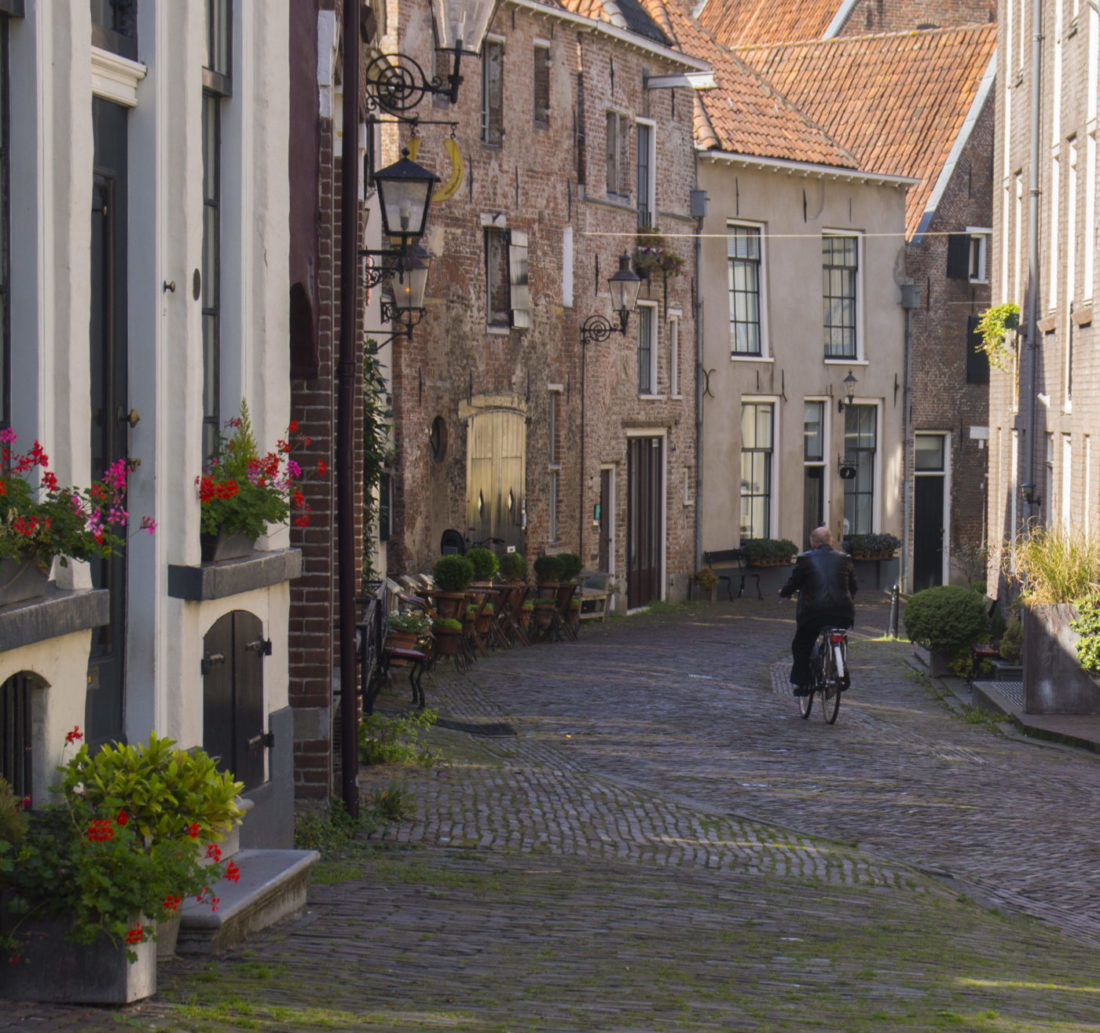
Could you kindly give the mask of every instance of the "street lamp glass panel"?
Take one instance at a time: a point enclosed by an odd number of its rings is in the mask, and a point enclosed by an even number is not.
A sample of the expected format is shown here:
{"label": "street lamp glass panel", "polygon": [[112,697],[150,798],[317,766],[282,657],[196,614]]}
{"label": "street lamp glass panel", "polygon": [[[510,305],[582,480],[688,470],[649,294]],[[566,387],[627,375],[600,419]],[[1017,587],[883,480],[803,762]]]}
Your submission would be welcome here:
{"label": "street lamp glass panel", "polygon": [[428,271],[428,252],[418,246],[411,249],[411,253],[397,273],[391,278],[390,285],[396,309],[403,310],[423,309]]}
{"label": "street lamp glass panel", "polygon": [[458,48],[462,54],[478,55],[498,4],[499,0],[432,0],[432,10],[437,49],[455,52]]}
{"label": "street lamp glass panel", "polygon": [[612,307],[619,313],[628,313],[635,310],[642,280],[632,271],[630,256],[625,251],[619,260],[619,270],[608,279],[612,302]]}
{"label": "street lamp glass panel", "polygon": [[846,398],[849,405],[853,403],[855,388],[858,382],[850,370],[843,381],[845,389]]}
{"label": "street lamp glass panel", "polygon": [[438,179],[433,173],[404,156],[397,162],[374,173],[374,181],[378,191],[384,236],[416,239],[423,234],[429,210],[432,191]]}

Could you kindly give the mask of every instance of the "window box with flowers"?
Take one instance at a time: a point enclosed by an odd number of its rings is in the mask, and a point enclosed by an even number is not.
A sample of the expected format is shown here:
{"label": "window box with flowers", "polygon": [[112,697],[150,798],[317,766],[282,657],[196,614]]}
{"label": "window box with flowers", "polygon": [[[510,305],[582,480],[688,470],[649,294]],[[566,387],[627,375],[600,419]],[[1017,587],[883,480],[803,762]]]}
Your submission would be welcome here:
{"label": "window box with flowers", "polygon": [[658,271],[665,277],[678,275],[683,271],[684,259],[673,250],[666,239],[660,235],[658,228],[653,226],[639,227],[636,238],[636,246],[633,258],[633,265],[635,273],[647,281],[653,272]]}
{"label": "window box with flowers", "polygon": [[[12,447],[18,436],[8,427],[0,433],[0,605],[24,601],[44,594],[53,559],[66,566],[69,561],[108,556],[123,543],[119,531],[128,523],[125,498],[128,469],[124,460],[118,460],[107,469],[101,479],[85,489],[61,485],[49,466],[49,457],[37,440],[28,454],[15,453]],[[141,528],[152,534],[156,525],[148,515],[141,521]]]}
{"label": "window box with flowers", "polygon": [[[242,818],[237,796],[241,786],[201,750],[183,751],[171,740],[151,735],[148,744],[106,746],[92,757],[75,727],[65,739],[76,750],[60,768],[59,802],[32,809],[30,800],[14,801],[9,787],[0,780],[0,885],[5,897],[0,933],[0,997],[93,1003],[125,1003],[155,993],[157,923],[175,917],[185,897],[199,897],[216,910],[219,902],[211,889],[222,878],[237,882],[241,871],[231,859],[223,861],[218,841]],[[66,979],[57,979],[59,958],[67,957]]]}
{"label": "window box with flowers", "polygon": [[[201,531],[204,562],[219,562],[249,556],[255,542],[271,524],[285,523],[292,518],[295,526],[308,526],[310,509],[300,485],[303,471],[291,454],[297,443],[309,444],[309,439],[299,434],[296,420],[290,423],[285,438],[279,440],[274,450],[260,456],[253,432],[247,403],[242,399],[239,415],[227,421],[228,434],[220,437],[215,451],[196,480],[201,509]],[[314,471],[324,477],[327,469],[322,459]]]}

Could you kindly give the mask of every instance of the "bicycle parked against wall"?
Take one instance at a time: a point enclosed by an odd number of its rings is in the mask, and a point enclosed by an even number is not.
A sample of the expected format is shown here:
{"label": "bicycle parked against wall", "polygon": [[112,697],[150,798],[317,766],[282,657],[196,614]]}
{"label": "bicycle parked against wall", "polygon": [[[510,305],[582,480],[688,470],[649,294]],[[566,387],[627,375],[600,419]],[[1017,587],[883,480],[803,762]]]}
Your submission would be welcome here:
{"label": "bicycle parked against wall", "polygon": [[831,724],[836,722],[839,711],[841,695],[850,685],[850,673],[847,662],[847,643],[848,629],[826,627],[820,632],[811,655],[812,691],[807,695],[799,697],[800,712],[803,719],[809,718],[815,697],[819,698],[823,720]]}

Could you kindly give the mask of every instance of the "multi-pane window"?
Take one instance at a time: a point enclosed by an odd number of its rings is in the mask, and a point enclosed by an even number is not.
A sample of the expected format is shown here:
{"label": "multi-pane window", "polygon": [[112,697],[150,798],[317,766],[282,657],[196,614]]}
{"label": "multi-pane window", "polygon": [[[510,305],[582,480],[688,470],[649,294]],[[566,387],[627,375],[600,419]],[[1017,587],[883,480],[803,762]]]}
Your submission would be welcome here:
{"label": "multi-pane window", "polygon": [[629,172],[629,155],[630,119],[625,115],[617,112],[609,111],[606,118],[607,131],[606,136],[606,194],[622,197],[629,196],[630,187]]}
{"label": "multi-pane window", "polygon": [[991,231],[987,229],[969,229],[964,233],[951,234],[948,238],[947,263],[947,274],[948,278],[966,280],[972,283],[988,283],[988,250]]}
{"label": "multi-pane window", "polygon": [[680,396],[679,367],[680,356],[679,351],[679,338],[680,320],[678,316],[674,316],[669,319],[669,395],[674,398]]}
{"label": "multi-pane window", "polygon": [[731,225],[727,228],[727,256],[731,355],[762,355],[760,273],[761,235],[759,227]]}
{"label": "multi-pane window", "polygon": [[204,89],[202,102],[203,222],[201,294],[203,343],[203,454],[208,456],[215,450],[220,428],[220,369],[221,363],[220,330],[222,305],[220,268],[221,262],[222,192],[221,187],[222,141],[222,106],[232,91],[231,44],[232,0],[205,0],[206,23],[203,76]]}
{"label": "multi-pane window", "polygon": [[844,500],[845,534],[874,533],[875,488],[877,440],[877,407],[873,405],[856,405],[845,407],[845,444],[844,455],[845,463],[855,467],[855,476],[844,481]]}
{"label": "multi-pane window", "polygon": [[548,124],[550,115],[550,80],[551,52],[549,44],[540,41],[535,43],[533,57],[534,64],[533,71],[533,116],[535,123],[542,125]]}
{"label": "multi-pane window", "polygon": [[640,121],[636,123],[636,181],[638,226],[643,227],[652,227],[655,223],[655,128],[653,124]]}
{"label": "multi-pane window", "polygon": [[504,42],[498,39],[486,39],[483,45],[482,60],[481,129],[481,142],[492,145],[500,145],[504,136],[503,115],[503,76]]}
{"label": "multi-pane window", "polygon": [[858,237],[847,235],[826,235],[822,237],[823,259],[823,309],[825,358],[857,358],[857,299],[859,247]]}
{"label": "multi-pane window", "polygon": [[0,14],[0,427],[10,426],[10,295],[10,205],[9,106],[8,27],[8,18]]}
{"label": "multi-pane window", "polygon": [[741,424],[740,536],[742,541],[752,538],[761,538],[770,536],[772,496],[774,435],[774,405],[769,402],[748,402],[742,404]]}
{"label": "multi-pane window", "polygon": [[137,0],[90,0],[93,45],[131,59],[137,59]]}
{"label": "multi-pane window", "polygon": [[548,412],[549,457],[549,475],[548,498],[549,502],[548,523],[548,538],[552,543],[559,539],[558,517],[558,497],[560,468],[560,444],[558,440],[560,431],[559,410],[561,395],[560,390],[555,389],[550,392]]}
{"label": "multi-pane window", "polygon": [[824,417],[824,402],[817,400],[804,401],[804,463],[818,465],[824,463],[824,436],[825,432]]}
{"label": "multi-pane window", "polygon": [[656,332],[657,326],[655,305],[639,303],[636,310],[638,325],[638,394],[643,395],[651,395],[656,393]]}

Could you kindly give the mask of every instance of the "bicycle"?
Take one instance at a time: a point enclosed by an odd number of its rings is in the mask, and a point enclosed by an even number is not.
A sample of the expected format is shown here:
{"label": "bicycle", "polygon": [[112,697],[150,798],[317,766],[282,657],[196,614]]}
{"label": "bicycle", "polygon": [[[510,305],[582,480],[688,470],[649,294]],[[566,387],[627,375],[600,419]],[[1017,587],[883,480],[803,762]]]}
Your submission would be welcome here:
{"label": "bicycle", "polygon": [[815,695],[820,695],[823,720],[831,724],[836,722],[839,711],[841,694],[850,684],[850,674],[846,657],[848,629],[826,627],[821,630],[811,654],[810,667],[813,680],[811,691],[807,695],[799,697],[800,712],[803,719],[807,719],[811,712]]}

